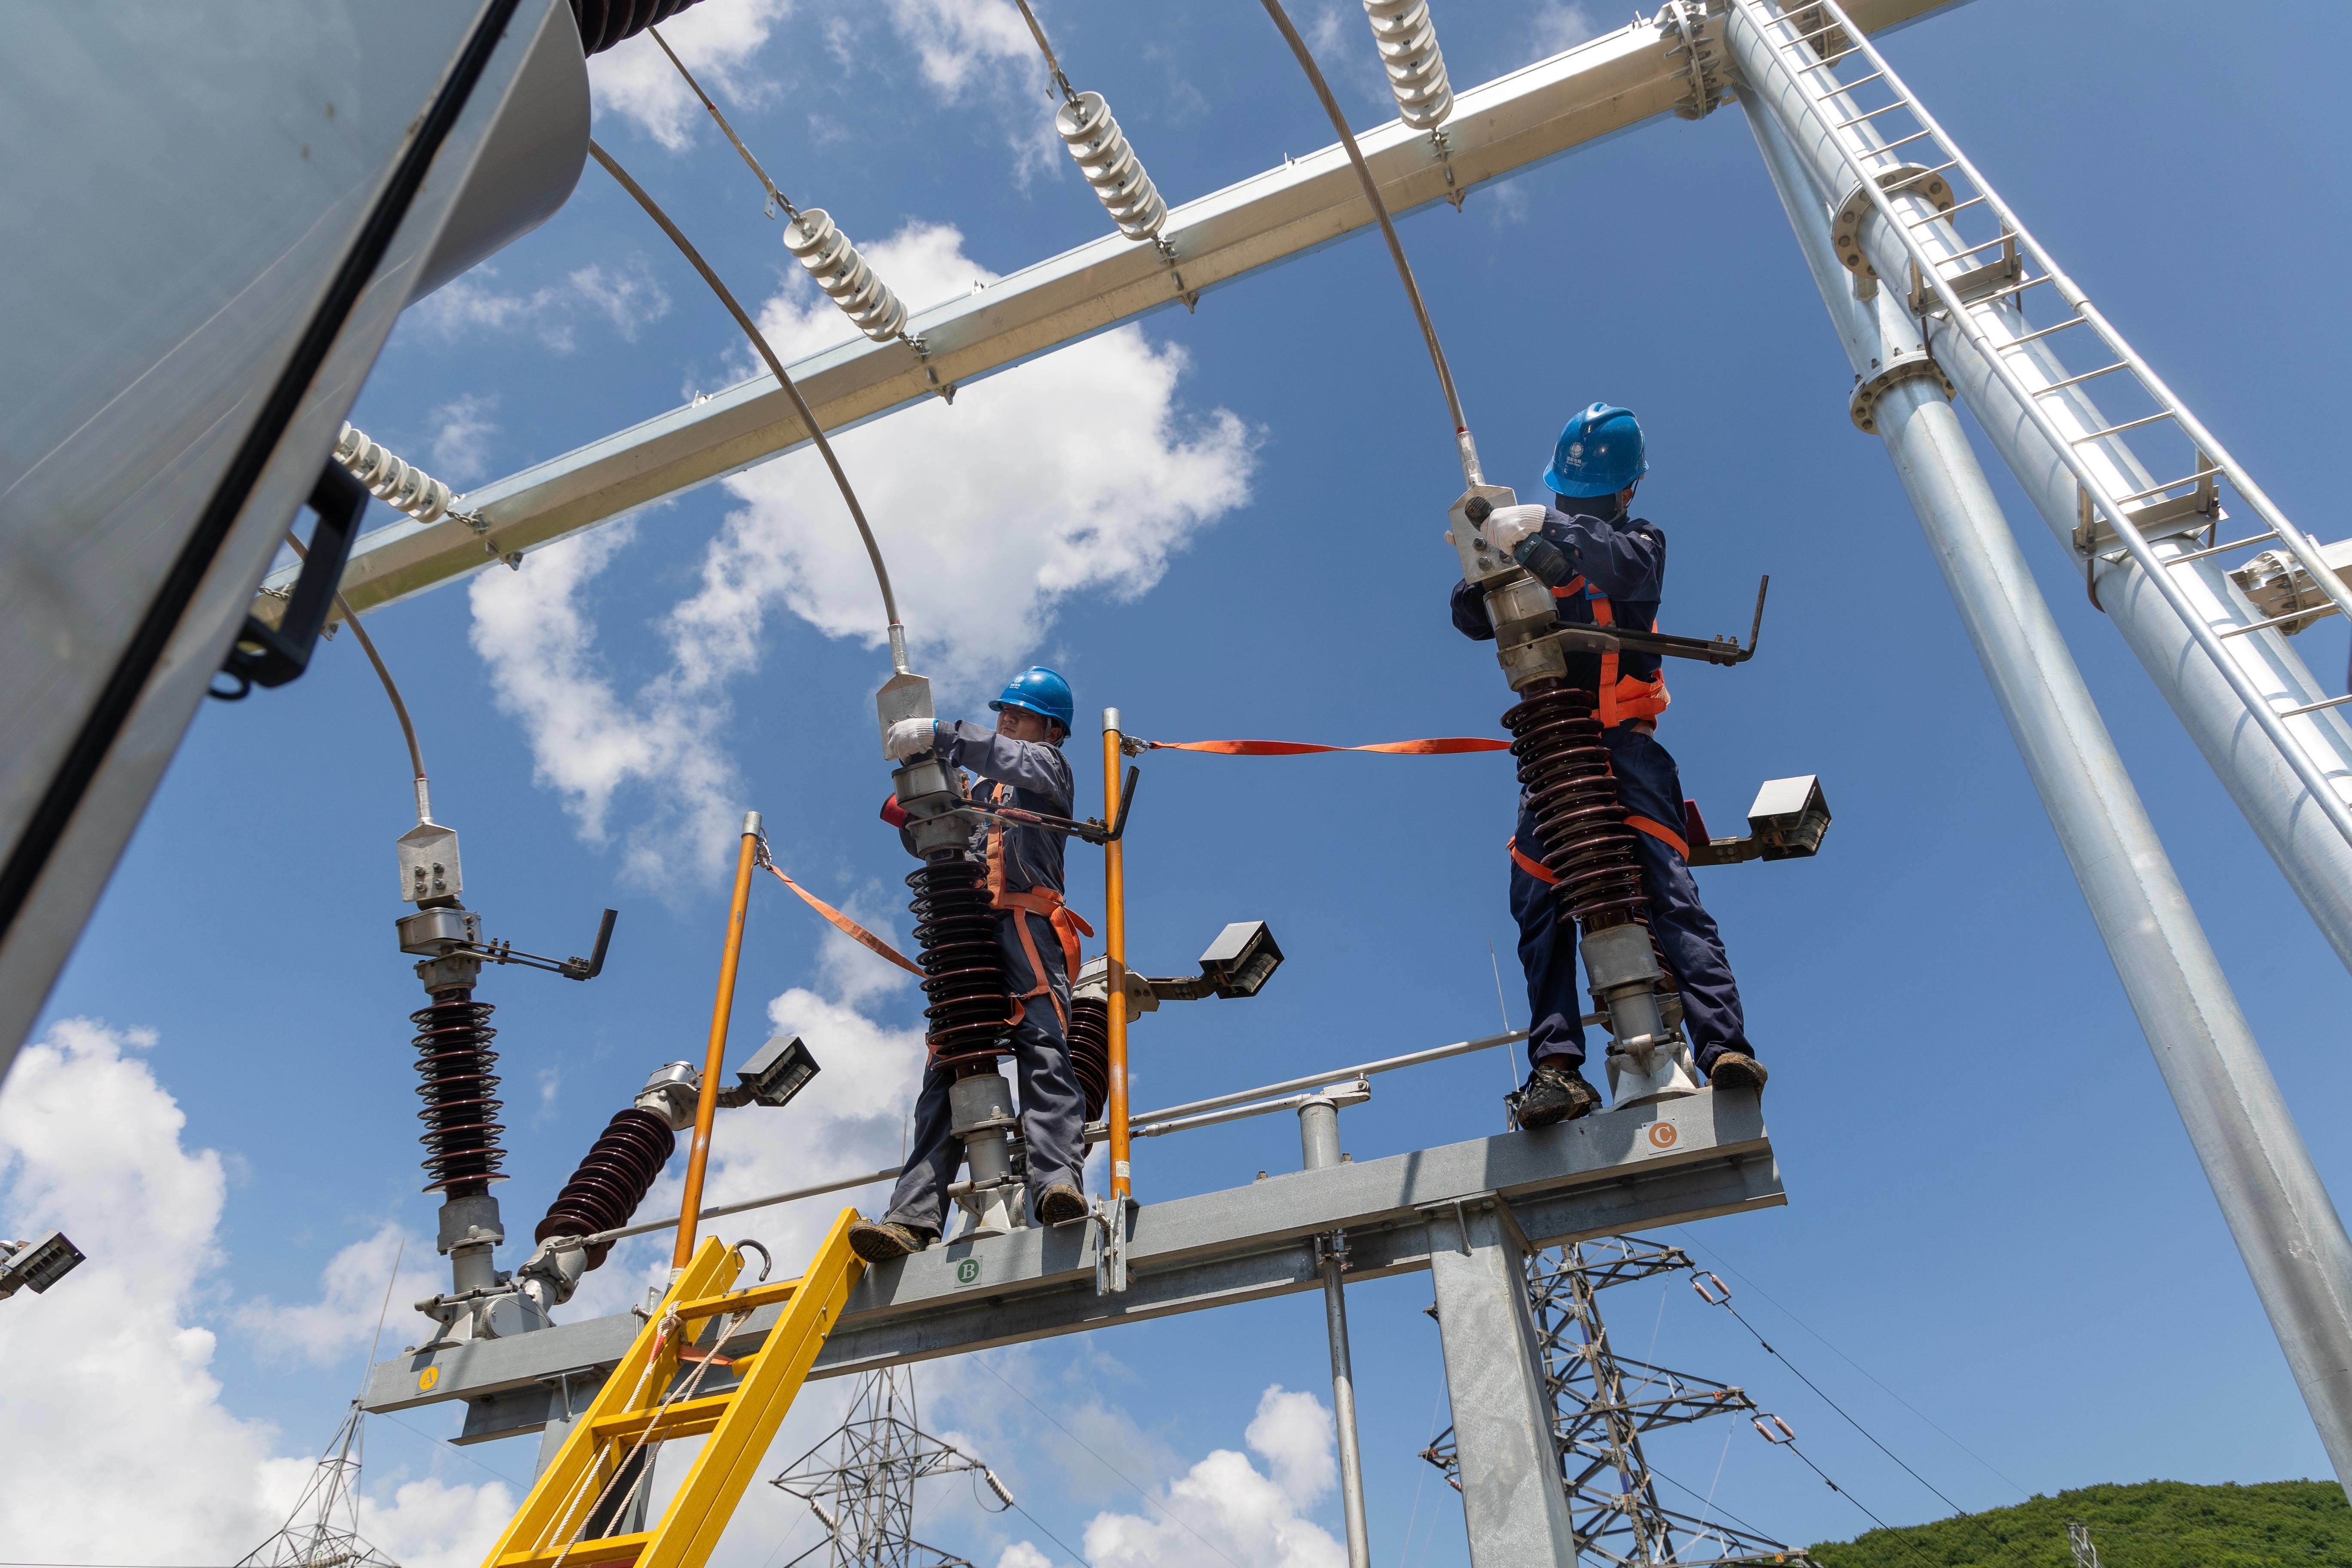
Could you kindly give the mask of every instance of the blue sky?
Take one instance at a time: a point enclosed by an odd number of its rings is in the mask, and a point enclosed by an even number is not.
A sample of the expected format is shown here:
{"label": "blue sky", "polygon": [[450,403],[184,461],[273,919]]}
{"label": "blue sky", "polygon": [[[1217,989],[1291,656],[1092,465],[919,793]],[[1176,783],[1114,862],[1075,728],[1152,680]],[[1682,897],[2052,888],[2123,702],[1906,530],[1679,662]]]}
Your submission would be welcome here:
{"label": "blue sky", "polygon": [[[1491,472],[1529,493],[1567,411],[1605,397],[1636,408],[1651,438],[1643,507],[1672,542],[1665,629],[1710,634],[1743,621],[1759,573],[1774,577],[1763,653],[1734,671],[1677,665],[1662,735],[1720,832],[1759,780],[1821,775],[1837,821],[1822,857],[1701,873],[1773,1074],[1766,1101],[1790,1202],[1672,1236],[1730,1281],[1764,1333],[1916,1471],[1972,1509],[2097,1480],[2221,1481],[2329,1472],[2178,1121],[1881,449],[1844,413],[1849,374],[1738,114],[1668,119],[1402,224]],[[22,1556],[108,1563],[214,1563],[243,1551],[354,1386],[395,1251],[405,1246],[386,1345],[411,1343],[434,1284],[404,1016],[422,998],[394,946],[392,840],[408,826],[404,757],[380,690],[347,638],[292,687],[202,712],[0,1100],[0,1226],[61,1223],[93,1260],[65,1286],[0,1308],[0,1352],[38,1417],[0,1436]],[[919,665],[970,700],[1032,658],[1071,677],[1083,717],[1120,706],[1133,731],[1349,741],[1496,731],[1509,695],[1484,650],[1453,633],[1443,608],[1454,568],[1437,533],[1458,487],[1443,407],[1380,247],[1360,237],[839,443],[888,549]],[[514,1236],[523,1236],[595,1132],[651,1067],[696,1053],[718,958],[730,819],[765,813],[779,861],[813,889],[903,936],[907,861],[874,818],[886,770],[868,696],[887,668],[838,500],[804,454],[369,622],[416,711],[439,816],[463,833],[469,901],[493,933],[541,952],[578,951],[606,904],[622,911],[606,975],[589,985],[494,973]],[[2259,27],[2217,27],[2209,7],[1977,0],[1894,37],[1894,63],[2089,291],[2272,492],[2324,539],[2344,293],[2313,262],[2342,251],[2331,62],[2352,39],[2340,6],[2279,8]],[[1137,1027],[1138,1100],[1163,1103],[1521,1024],[1501,847],[1512,784],[1501,758],[1250,760],[1156,754],[1129,837],[1130,953],[1146,969],[1181,970],[1223,921],[1265,919],[1290,956],[1251,1002],[1171,1007]],[[1102,233],[1004,2],[708,0],[672,33],[795,201],[826,206],[917,307]],[[1105,1564],[1332,1562],[1320,1312],[1298,1298],[925,1367],[926,1416],[986,1454],[1045,1527]],[[738,334],[612,182],[594,168],[548,226],[411,311],[354,409],[360,426],[461,487],[560,453],[750,374]],[[2325,1175],[2341,1188],[2346,976],[2035,516],[1995,483]],[[803,1033],[826,1075],[793,1110],[721,1124],[719,1191],[729,1196],[893,1159],[910,1080],[914,998],[771,883],[755,890],[734,1026],[740,1051],[775,1023]],[[1043,11],[1074,80],[1105,93],[1172,203],[1328,143],[1328,127],[1258,8],[1247,3]],[[655,55],[637,47],[600,62],[598,136],[667,206],[774,332],[809,347],[847,331],[780,247],[755,185]],[[1465,1562],[1458,1503],[1416,1456],[1443,1383],[1423,1277],[1350,1291],[1376,1562]],[[1938,1501],[1678,1280],[1606,1301],[1619,1349],[1743,1385],[1860,1501],[1892,1522],[1937,1517]],[[456,1451],[453,1414],[369,1426],[372,1525],[411,1566],[478,1561],[536,1440]],[[1850,1535],[1869,1521],[1788,1456],[1723,1423],[1658,1441],[1661,1471],[1780,1540]],[[1500,1127],[1494,1054],[1379,1081],[1342,1134],[1359,1158]],[[1433,7],[1457,85],[1468,86],[1615,24],[1595,6],[1463,0]],[[1296,1160],[1285,1121],[1261,1121],[1140,1146],[1147,1199],[1227,1186]],[[929,1500],[923,1534],[975,1562],[1020,1568],[1070,1554],[1021,1516],[987,1519],[957,1487]],[[1301,5],[1359,126],[1389,119],[1352,5]],[[805,1517],[758,1496],[723,1550],[757,1568]],[[846,1388],[814,1388],[778,1443],[781,1465],[822,1432]],[[616,1252],[582,1306],[616,1310],[657,1249]],[[742,1233],[804,1250],[825,1205],[745,1220]],[[2342,627],[2323,623],[2295,647],[2333,685],[2346,663]],[[1074,852],[1073,901],[1100,910],[1099,857]]]}

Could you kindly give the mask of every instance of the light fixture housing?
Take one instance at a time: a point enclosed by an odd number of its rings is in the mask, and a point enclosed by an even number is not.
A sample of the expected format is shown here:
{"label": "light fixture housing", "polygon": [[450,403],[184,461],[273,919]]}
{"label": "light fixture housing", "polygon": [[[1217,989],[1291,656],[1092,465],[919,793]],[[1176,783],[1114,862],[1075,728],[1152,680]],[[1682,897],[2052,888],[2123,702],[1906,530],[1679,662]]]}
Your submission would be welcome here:
{"label": "light fixture housing", "polygon": [[37,1294],[42,1293],[85,1260],[84,1254],[59,1232],[54,1231],[20,1246],[0,1260],[0,1300],[12,1295],[19,1289],[28,1287]]}
{"label": "light fixture housing", "polygon": [[821,1068],[800,1037],[772,1036],[738,1072],[739,1085],[720,1092],[718,1102],[728,1107],[755,1103],[774,1108],[785,1105],[817,1075]]}

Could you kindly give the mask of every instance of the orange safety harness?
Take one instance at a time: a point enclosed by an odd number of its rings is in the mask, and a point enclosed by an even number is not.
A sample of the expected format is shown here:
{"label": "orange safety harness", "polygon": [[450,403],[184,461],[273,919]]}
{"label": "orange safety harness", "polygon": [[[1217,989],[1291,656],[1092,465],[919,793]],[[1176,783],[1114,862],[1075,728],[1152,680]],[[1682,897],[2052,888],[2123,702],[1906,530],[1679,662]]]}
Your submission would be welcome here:
{"label": "orange safety harness", "polygon": [[[1601,654],[1598,698],[1598,717],[1604,730],[1625,721],[1651,723],[1672,701],[1661,672],[1646,679],[1619,674],[1619,653],[1613,649]],[[1608,597],[1590,588],[1580,574],[1570,583],[1549,590],[1556,599],[1567,599],[1580,595],[1588,600],[1595,626],[1606,627],[1613,625],[1613,609]],[[1656,630],[1654,616],[1650,630]]]}
{"label": "orange safety harness", "polygon": [[1142,742],[1149,750],[1169,749],[1238,756],[1280,756],[1343,752],[1360,752],[1402,755],[1443,755],[1509,750],[1511,741],[1481,737],[1441,737],[1348,746],[1266,740],[1222,740],[1182,742]]}
{"label": "orange safety harness", "polygon": [[[1069,1021],[1059,996],[1052,991],[1024,914],[1045,917],[1058,936],[1066,962],[1066,974],[1074,984],[1080,965],[1080,935],[1092,936],[1094,929],[1068,907],[1061,892],[1045,889],[1012,889],[1005,885],[1003,820],[991,817],[986,849],[987,882],[993,909],[1016,912],[1015,926],[1035,984],[1013,999],[1013,1018],[1017,1021],[1030,998],[1043,994],[1050,1000],[1066,1031]],[[1003,782],[996,782],[991,805],[1009,805],[1009,793]]]}

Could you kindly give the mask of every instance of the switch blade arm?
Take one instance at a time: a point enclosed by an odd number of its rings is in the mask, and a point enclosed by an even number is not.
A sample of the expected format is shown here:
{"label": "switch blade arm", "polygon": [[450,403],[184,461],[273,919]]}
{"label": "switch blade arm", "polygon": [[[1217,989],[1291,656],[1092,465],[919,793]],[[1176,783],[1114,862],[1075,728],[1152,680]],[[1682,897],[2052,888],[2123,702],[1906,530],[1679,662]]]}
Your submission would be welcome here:
{"label": "switch blade arm", "polygon": [[1750,635],[1744,649],[1736,637],[1699,638],[1617,626],[1568,626],[1549,635],[1566,648],[1590,652],[1634,651],[1708,662],[1731,668],[1752,658],[1757,651],[1769,574],[1761,578]]}

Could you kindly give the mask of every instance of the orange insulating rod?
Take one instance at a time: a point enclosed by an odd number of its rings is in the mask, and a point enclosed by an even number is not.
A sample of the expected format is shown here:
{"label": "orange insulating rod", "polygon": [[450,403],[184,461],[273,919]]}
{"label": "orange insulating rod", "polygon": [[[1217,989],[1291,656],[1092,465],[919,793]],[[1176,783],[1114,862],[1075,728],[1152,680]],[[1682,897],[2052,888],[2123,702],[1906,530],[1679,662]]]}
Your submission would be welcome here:
{"label": "orange insulating rod", "polygon": [[[1105,846],[1107,883],[1105,925],[1108,996],[1108,1097],[1107,1108],[1111,1191],[1113,1198],[1123,1199],[1131,1194],[1125,975],[1123,844],[1115,839]],[[1106,708],[1102,720],[1107,822],[1116,812],[1119,795],[1121,752],[1120,713],[1116,708]]]}
{"label": "orange insulating rod", "polygon": [[744,820],[719,983],[702,1074],[673,1258],[673,1269],[683,1269],[693,1256],[720,1078],[722,1074],[751,879],[761,837],[761,819],[759,812],[749,812]]}

